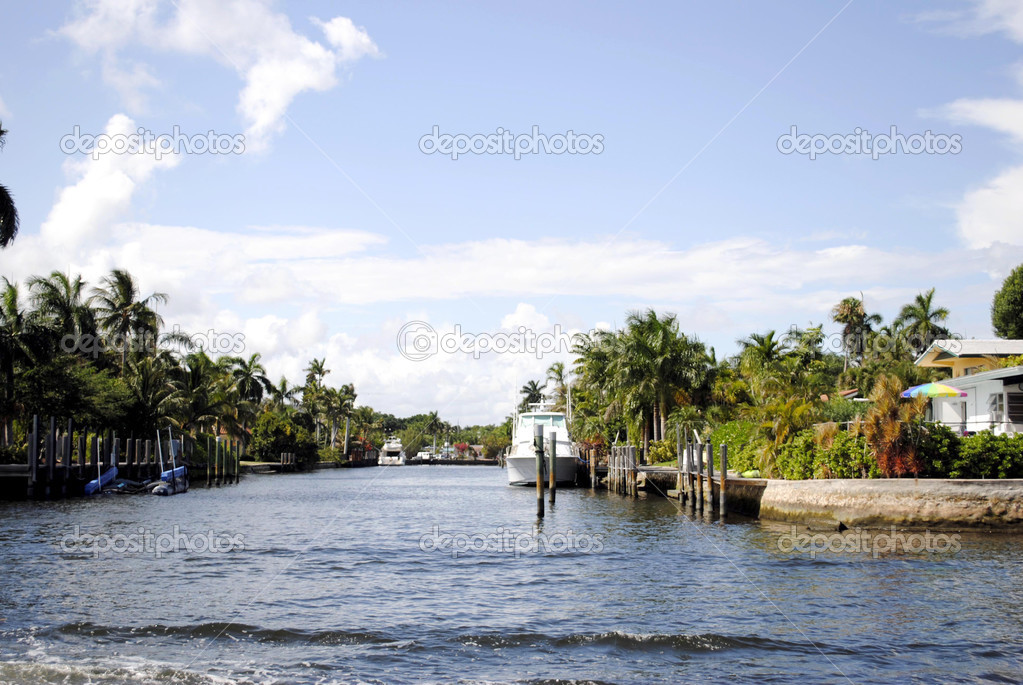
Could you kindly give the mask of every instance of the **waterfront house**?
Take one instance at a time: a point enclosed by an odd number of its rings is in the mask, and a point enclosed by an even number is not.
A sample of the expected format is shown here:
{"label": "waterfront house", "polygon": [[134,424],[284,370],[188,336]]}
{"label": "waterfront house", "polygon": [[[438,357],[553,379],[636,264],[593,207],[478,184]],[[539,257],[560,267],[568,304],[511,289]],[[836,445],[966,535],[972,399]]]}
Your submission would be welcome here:
{"label": "waterfront house", "polygon": [[[931,343],[916,361],[917,366],[944,368],[949,369],[953,379],[1000,368],[1002,359],[1013,356],[1023,355],[1023,340],[1008,340],[996,339],[980,340],[938,339]],[[959,387],[958,382],[949,384]]]}
{"label": "waterfront house", "polygon": [[990,429],[997,434],[1010,434],[1023,433],[1023,365],[974,373],[942,381],[967,393],[967,397],[933,398],[929,415],[934,421],[942,423],[962,434],[968,434]]}

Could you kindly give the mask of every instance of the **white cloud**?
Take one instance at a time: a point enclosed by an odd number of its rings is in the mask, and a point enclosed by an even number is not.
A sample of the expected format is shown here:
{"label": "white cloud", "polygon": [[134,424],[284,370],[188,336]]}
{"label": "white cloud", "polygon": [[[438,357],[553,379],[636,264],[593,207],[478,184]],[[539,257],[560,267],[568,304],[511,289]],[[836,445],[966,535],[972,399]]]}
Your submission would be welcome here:
{"label": "white cloud", "polygon": [[1023,166],[1006,171],[980,188],[967,193],[957,208],[960,234],[971,248],[983,248],[999,243],[1023,245]]}
{"label": "white cloud", "polygon": [[994,33],[1003,33],[1016,42],[1023,42],[1023,7],[1018,0],[968,0],[970,6],[960,10],[936,10],[924,12],[917,16],[918,21],[931,22],[939,25],[946,32],[966,36],[976,36]]}
{"label": "white cloud", "polygon": [[120,92],[128,106],[136,109],[144,106],[143,91],[160,83],[148,66],[137,62],[123,67],[120,53],[130,47],[209,57],[236,71],[244,82],[236,107],[246,124],[246,150],[264,149],[271,137],[283,129],[287,110],[296,96],[305,91],[325,91],[337,85],[337,71],[364,56],[380,56],[379,50],[366,31],[344,17],[314,22],[323,29],[328,46],[295,32],[286,14],[275,12],[262,0],[232,0],[228,2],[207,2],[203,0],[180,0],[169,5],[157,0],[79,0],[74,17],[57,32],[85,51],[102,55],[104,79]]}
{"label": "white cloud", "polygon": [[12,114],[1,97],[0,98],[0,117],[7,118],[11,118]]}

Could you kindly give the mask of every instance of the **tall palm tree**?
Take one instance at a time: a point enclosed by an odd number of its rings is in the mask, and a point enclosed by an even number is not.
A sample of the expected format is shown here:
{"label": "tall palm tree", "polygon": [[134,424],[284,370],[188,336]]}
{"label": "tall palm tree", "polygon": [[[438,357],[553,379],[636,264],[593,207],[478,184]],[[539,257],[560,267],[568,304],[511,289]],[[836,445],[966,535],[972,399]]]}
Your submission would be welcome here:
{"label": "tall palm tree", "polygon": [[[0,184],[0,248],[6,247],[9,243],[13,241],[19,229],[19,218],[15,204],[11,195],[6,187]],[[7,130],[3,129],[1,121],[0,123],[0,149],[4,147]]]}
{"label": "tall palm tree", "polygon": [[169,297],[164,293],[155,292],[141,299],[139,289],[132,275],[124,270],[116,269],[103,279],[101,287],[93,288],[93,293],[88,302],[95,309],[99,325],[108,333],[116,337],[121,343],[121,375],[123,376],[127,360],[129,345],[140,338],[150,338],[155,341],[163,320],[150,306],[156,303],[165,303]]}
{"label": "tall palm tree", "polygon": [[935,307],[933,300],[936,289],[932,288],[925,293],[918,293],[913,302],[904,306],[896,318],[896,322],[904,327],[904,332],[910,337],[911,345],[918,353],[924,350],[936,339],[949,337],[949,331],[940,323],[947,320],[950,313],[948,309],[943,307]]}
{"label": "tall palm tree", "polygon": [[248,359],[240,358],[229,358],[232,365],[231,374],[232,378],[241,396],[245,399],[258,404],[262,402],[264,397],[272,392],[273,386],[266,374],[266,368],[261,364],[261,353],[253,353]]}
{"label": "tall palm tree", "polygon": [[554,363],[548,368],[546,379],[547,383],[553,386],[553,392],[555,401],[554,408],[563,410],[567,408],[567,397],[568,389],[565,364],[559,361]]}
{"label": "tall palm tree", "polygon": [[832,309],[832,320],[836,323],[842,324],[842,341],[845,358],[843,371],[847,371],[851,354],[862,364],[866,341],[874,326],[880,324],[882,319],[878,314],[866,314],[864,303],[862,298],[846,297]]}
{"label": "tall palm tree", "polygon": [[277,385],[271,387],[269,394],[268,408],[276,410],[282,410],[293,405],[297,397],[299,389],[290,385],[286,377],[282,376]]}
{"label": "tall palm tree", "polygon": [[86,303],[84,292],[86,284],[80,275],[72,277],[59,271],[53,271],[49,277],[34,276],[27,280],[31,295],[31,304],[40,315],[49,318],[55,328],[64,338],[60,341],[62,349],[67,350],[68,335],[76,343],[74,349],[79,352],[85,352],[78,343],[83,342],[83,336],[96,334],[96,324],[95,311]]}
{"label": "tall palm tree", "polygon": [[528,410],[530,404],[539,403],[543,401],[543,385],[540,381],[534,380],[530,380],[519,390],[523,397],[520,407],[523,411]]}
{"label": "tall palm tree", "polygon": [[13,419],[16,412],[14,389],[15,365],[35,362],[44,354],[53,332],[46,325],[33,311],[22,308],[19,289],[16,283],[12,283],[3,277],[3,288],[0,292],[0,383],[2,390],[0,397],[0,415],[3,419],[0,435],[0,445],[8,445],[13,439]]}

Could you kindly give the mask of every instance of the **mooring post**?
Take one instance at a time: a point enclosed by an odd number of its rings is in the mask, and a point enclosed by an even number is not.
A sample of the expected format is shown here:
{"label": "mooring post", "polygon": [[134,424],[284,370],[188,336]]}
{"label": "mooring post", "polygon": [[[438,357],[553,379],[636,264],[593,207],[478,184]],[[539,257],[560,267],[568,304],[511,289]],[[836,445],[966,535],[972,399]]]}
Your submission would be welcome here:
{"label": "mooring post", "polygon": [[596,489],[597,485],[596,472],[596,449],[594,448],[588,449],[589,463],[590,485],[591,489]]}
{"label": "mooring post", "polygon": [[708,439],[707,444],[707,509],[712,512],[714,511],[714,447]]}
{"label": "mooring post", "polygon": [[87,439],[86,432],[80,428],[78,438],[78,453],[77,457],[78,465],[77,478],[83,478],[85,473],[86,456],[87,448]]}
{"label": "mooring post", "polygon": [[205,462],[206,474],[206,486],[210,488],[212,481],[212,471],[211,456],[210,452],[212,451],[211,446],[211,438],[207,437],[207,446]]}
{"label": "mooring post", "polygon": [[683,479],[682,462],[683,458],[680,428],[676,425],[676,447],[677,467],[676,490],[677,497],[680,502],[684,499],[683,488]]}
{"label": "mooring post", "polygon": [[68,419],[67,431],[63,448],[63,469],[62,494],[67,497],[68,483],[70,478],[73,449],[73,419]]}
{"label": "mooring post", "polygon": [[27,453],[29,465],[29,479],[27,489],[27,496],[34,499],[38,473],[38,415],[33,415],[32,428],[29,435],[29,441]]}
{"label": "mooring post", "polygon": [[544,488],[543,474],[544,460],[543,427],[540,425],[534,425],[534,439],[536,482],[537,506],[537,518],[544,518],[543,486]]}
{"label": "mooring post", "polygon": [[45,441],[45,476],[46,480],[45,489],[45,496],[48,500],[52,494],[52,486],[55,474],[56,450],[56,418],[51,416],[48,430]]}
{"label": "mooring post", "polygon": [[552,508],[556,501],[557,477],[556,463],[557,457],[557,449],[556,432],[551,431],[548,436],[550,448],[549,449],[549,466],[550,470],[549,481],[549,501]]}
{"label": "mooring post", "polygon": [[726,502],[726,490],[727,468],[727,446],[724,442],[720,447],[721,460],[720,465],[720,481],[719,504],[719,515],[723,520],[726,516],[727,511]]}
{"label": "mooring post", "polygon": [[694,455],[696,462],[697,500],[697,508],[702,512],[704,505],[704,484],[703,477],[704,455],[704,448],[702,443],[697,443],[694,447]]}

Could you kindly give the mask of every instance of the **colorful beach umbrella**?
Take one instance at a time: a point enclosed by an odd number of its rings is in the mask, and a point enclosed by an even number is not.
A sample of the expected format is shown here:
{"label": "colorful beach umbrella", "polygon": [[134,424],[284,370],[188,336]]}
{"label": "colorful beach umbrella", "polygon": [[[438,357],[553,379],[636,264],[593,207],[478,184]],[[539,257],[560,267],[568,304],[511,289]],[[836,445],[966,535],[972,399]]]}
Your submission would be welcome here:
{"label": "colorful beach umbrella", "polygon": [[926,397],[930,398],[941,397],[966,397],[967,393],[957,388],[940,383],[932,382],[911,387],[902,393],[902,397]]}

